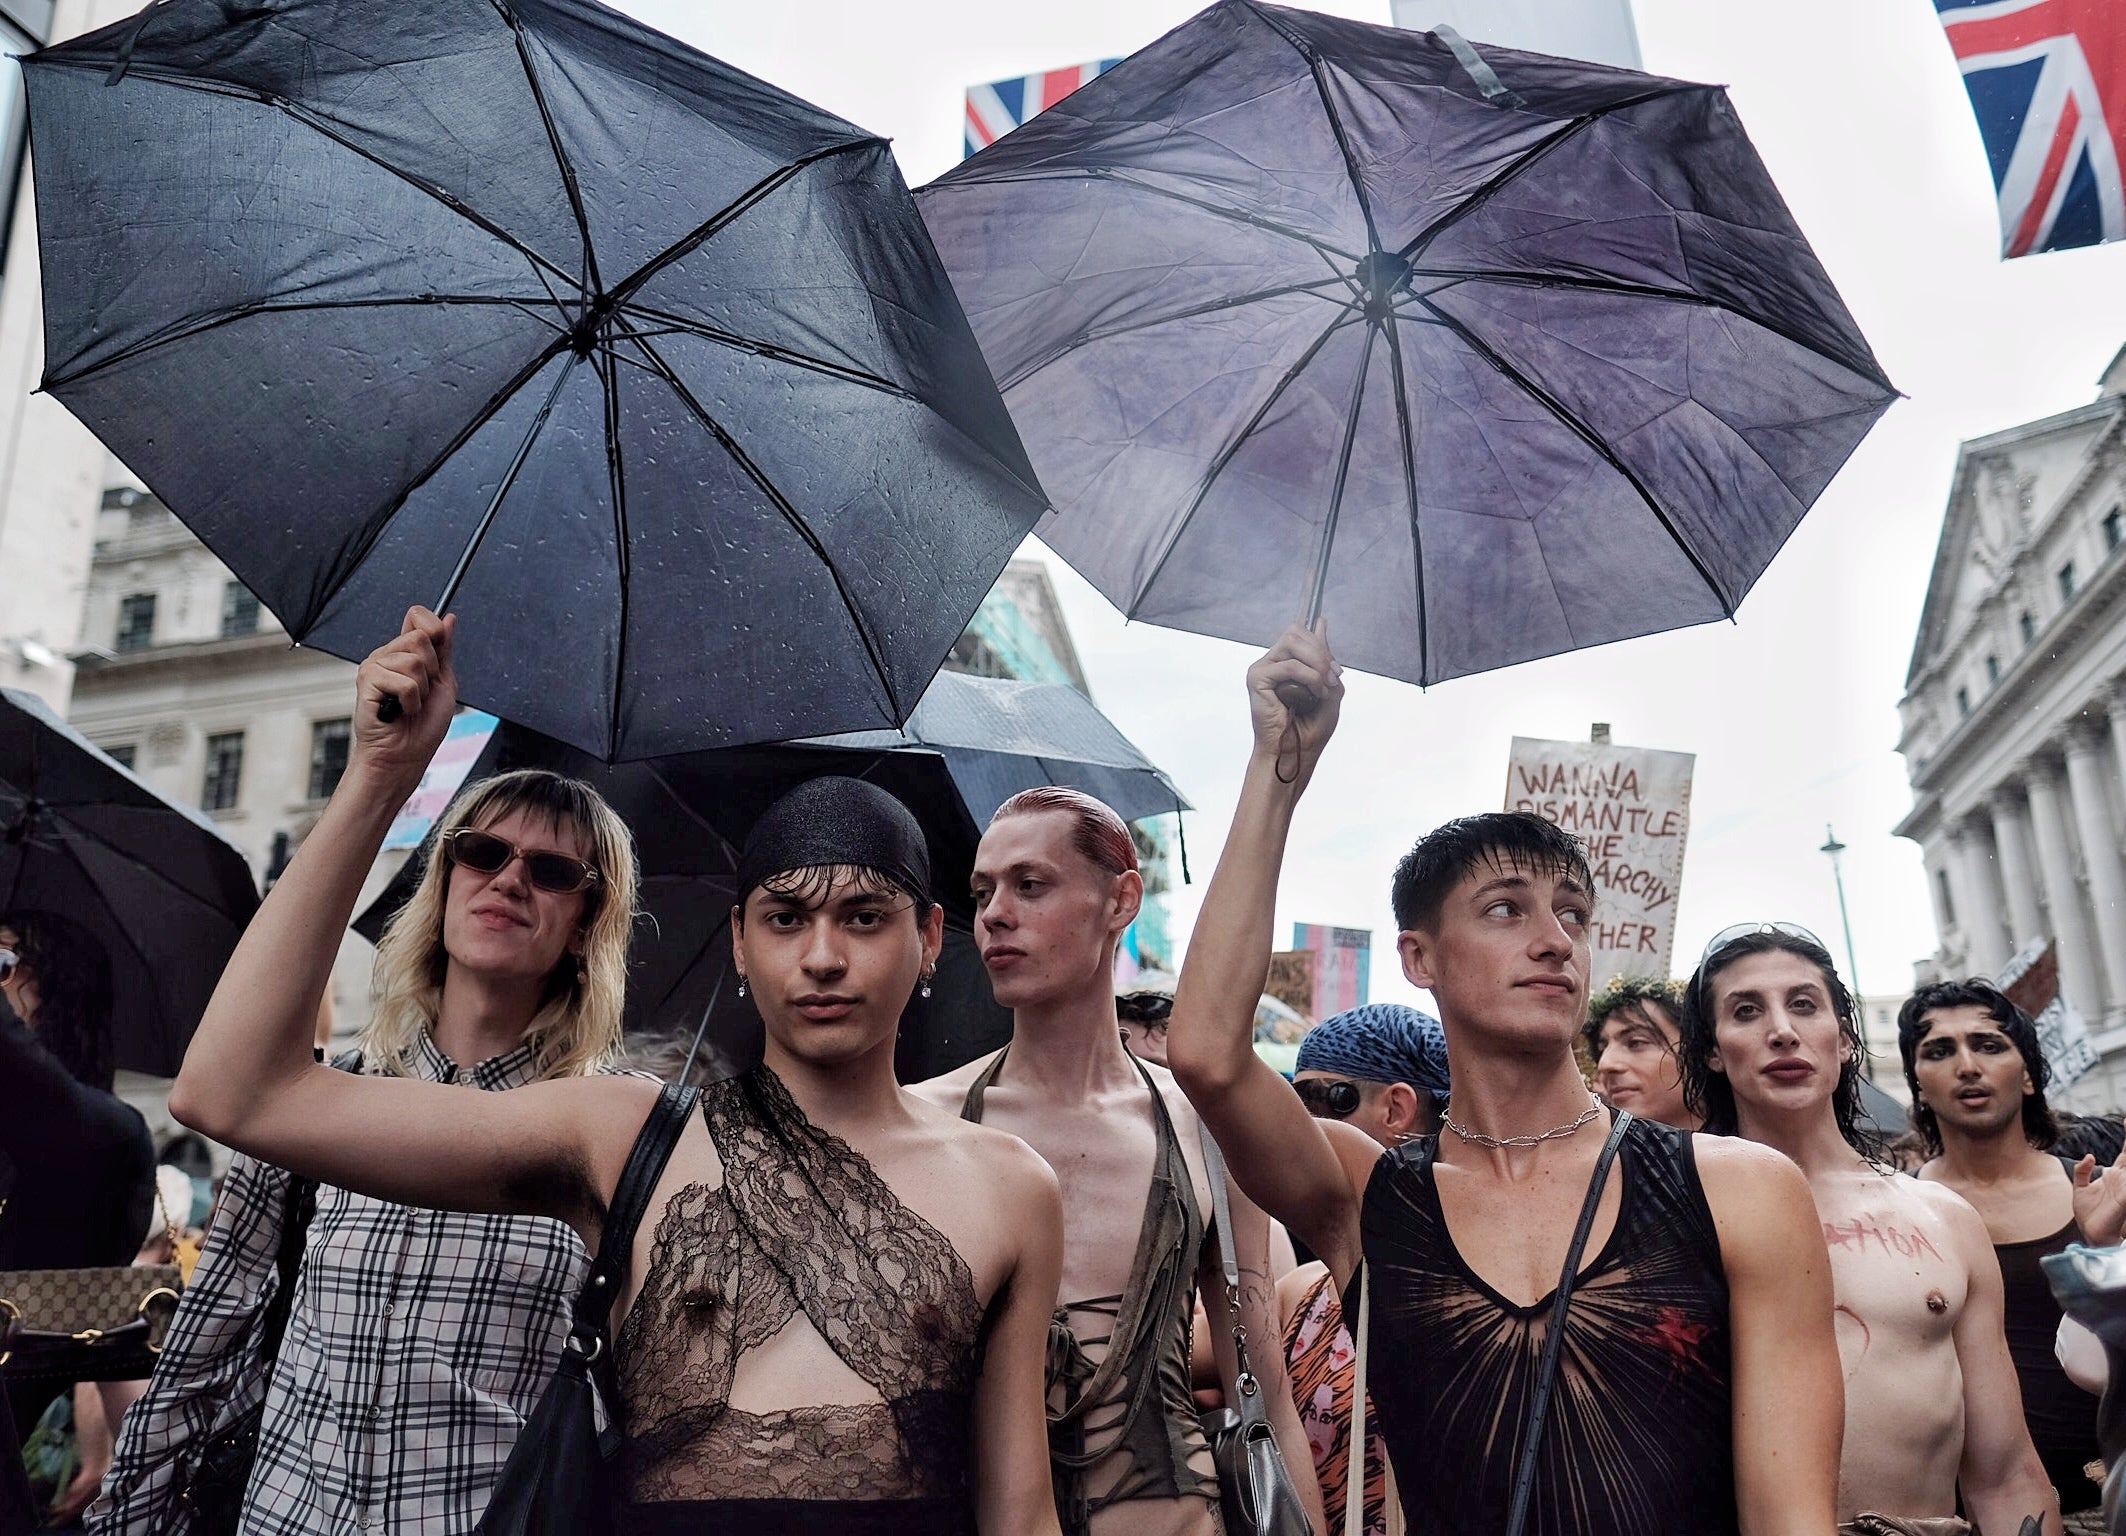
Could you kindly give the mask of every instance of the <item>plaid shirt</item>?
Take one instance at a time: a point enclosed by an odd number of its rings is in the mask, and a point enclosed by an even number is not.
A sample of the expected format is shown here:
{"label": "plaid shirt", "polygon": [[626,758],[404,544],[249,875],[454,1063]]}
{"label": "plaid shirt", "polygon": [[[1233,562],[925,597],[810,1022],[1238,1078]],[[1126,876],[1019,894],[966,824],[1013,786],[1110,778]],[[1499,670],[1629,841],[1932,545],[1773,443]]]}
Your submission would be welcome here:
{"label": "plaid shirt", "polygon": [[[456,1536],[472,1531],[526,1416],[536,1404],[557,1362],[574,1298],[588,1276],[589,1258],[572,1229],[557,1220],[423,1211],[321,1186],[308,1233],[298,1295],[270,1383],[253,1332],[276,1283],[275,1261],[290,1174],[240,1157],[233,1166],[199,1266],[176,1314],[147,1394],[126,1414],[111,1469],[87,1525],[104,1536],[174,1536],[185,1529],[179,1494],[205,1437],[264,1396],[266,1406],[240,1536],[311,1536],[315,1533],[379,1532],[387,1536]],[[423,1034],[413,1075],[489,1091],[533,1081],[534,1052],[525,1045],[463,1073]]]}

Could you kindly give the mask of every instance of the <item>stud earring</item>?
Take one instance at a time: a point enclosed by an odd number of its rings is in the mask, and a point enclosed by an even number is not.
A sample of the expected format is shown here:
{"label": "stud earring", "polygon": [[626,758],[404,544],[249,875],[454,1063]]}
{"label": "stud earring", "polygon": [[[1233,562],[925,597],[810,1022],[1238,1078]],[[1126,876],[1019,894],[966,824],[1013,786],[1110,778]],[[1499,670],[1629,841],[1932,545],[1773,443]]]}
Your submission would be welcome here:
{"label": "stud earring", "polygon": [[742,973],[738,979],[737,990],[737,998],[744,999],[747,995],[747,984],[746,979]]}

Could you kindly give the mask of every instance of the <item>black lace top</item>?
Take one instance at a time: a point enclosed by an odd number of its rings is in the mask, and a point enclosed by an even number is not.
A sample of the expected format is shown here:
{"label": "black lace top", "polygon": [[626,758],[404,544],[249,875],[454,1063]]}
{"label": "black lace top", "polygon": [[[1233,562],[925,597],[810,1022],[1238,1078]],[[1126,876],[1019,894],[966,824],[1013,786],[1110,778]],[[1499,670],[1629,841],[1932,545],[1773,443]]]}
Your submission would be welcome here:
{"label": "black lace top", "polygon": [[[897,1199],[862,1155],[806,1120],[774,1073],[763,1067],[703,1092],[705,1123],[724,1167],[721,1185],[692,1184],[674,1194],[658,1222],[643,1286],[618,1335],[615,1359],[628,1439],[624,1477],[635,1506],[776,1501],[917,1502],[932,1514],[900,1529],[964,1528],[972,1503],[972,1397],[979,1370],[984,1321],[969,1269],[947,1239]],[[745,1357],[800,1317],[878,1395],[877,1401],[754,1414],[731,1407],[732,1383]]]}

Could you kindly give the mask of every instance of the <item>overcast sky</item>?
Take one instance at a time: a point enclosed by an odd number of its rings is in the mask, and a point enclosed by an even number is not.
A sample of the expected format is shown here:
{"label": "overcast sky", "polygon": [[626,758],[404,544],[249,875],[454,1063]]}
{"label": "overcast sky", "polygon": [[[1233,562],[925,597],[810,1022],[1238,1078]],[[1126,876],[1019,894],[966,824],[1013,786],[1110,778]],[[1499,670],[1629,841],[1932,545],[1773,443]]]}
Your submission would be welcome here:
{"label": "overcast sky", "polygon": [[[1893,381],[1904,391],[1728,624],[1638,640],[1420,689],[1353,676],[1341,729],[1299,818],[1280,900],[1280,943],[1293,919],[1374,929],[1374,997],[1412,998],[1395,965],[1386,890],[1392,865],[1417,834],[1449,816],[1500,807],[1510,736],[1584,738],[1591,721],[1611,721],[1617,742],[1697,753],[1694,817],[1680,906],[1677,969],[1686,972],[1708,935],[1732,921],[1779,918],[1808,924],[1842,952],[1824,825],[1843,839],[1861,986],[1870,994],[1901,991],[1934,941],[1918,849],[1890,833],[1909,805],[1896,712],[1959,441],[2090,401],[2101,368],[2126,339],[2126,245],[2002,262],[1987,163],[1951,56],[1928,0],[1636,0],[1636,21],[1648,70],[1726,84],[1766,163]],[[1195,11],[1186,0],[621,0],[640,18],[892,139],[908,182],[920,186],[959,158],[964,86],[1134,51]],[[1177,931],[1185,932],[1225,832],[1247,749],[1243,647],[1122,621],[1113,608],[1056,557],[1030,544],[1051,566],[1099,704],[1194,800],[1187,841],[1199,884],[1176,897]],[[1389,0],[1339,0],[1320,9],[1386,24]]]}

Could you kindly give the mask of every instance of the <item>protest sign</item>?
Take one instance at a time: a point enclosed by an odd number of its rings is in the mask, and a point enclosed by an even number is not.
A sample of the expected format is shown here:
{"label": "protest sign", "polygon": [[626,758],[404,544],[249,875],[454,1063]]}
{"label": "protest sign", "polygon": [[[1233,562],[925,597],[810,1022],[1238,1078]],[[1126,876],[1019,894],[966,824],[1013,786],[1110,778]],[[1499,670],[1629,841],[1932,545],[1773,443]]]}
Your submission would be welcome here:
{"label": "protest sign", "polygon": [[1319,1020],[1314,1011],[1317,957],[1314,951],[1302,950],[1272,952],[1264,993],[1285,1004],[1301,1017],[1308,1028]]}
{"label": "protest sign", "polygon": [[1312,999],[1302,1010],[1317,1022],[1363,1004],[1368,1000],[1371,931],[1295,922],[1293,930],[1293,949],[1314,953]]}
{"label": "protest sign", "polygon": [[455,716],[420,782],[390,826],[382,846],[385,851],[417,848],[463,783],[469,771],[500,723],[494,715],[467,708]]}
{"label": "protest sign", "polygon": [[2057,947],[2046,940],[2017,953],[1997,975],[1994,983],[2034,1020],[2041,1050],[2052,1076],[2047,1091],[2063,1091],[2097,1065],[2098,1057],[2089,1039],[2086,1024],[2060,993]]}
{"label": "protest sign", "polygon": [[1598,989],[1616,975],[1669,976],[1688,824],[1694,754],[1597,744],[1513,737],[1504,808],[1543,815],[1582,840],[1597,884],[1591,946],[1594,954],[1590,987]]}

